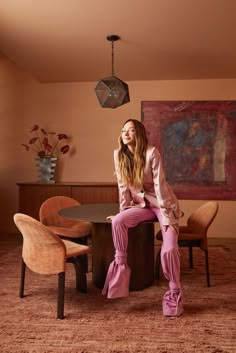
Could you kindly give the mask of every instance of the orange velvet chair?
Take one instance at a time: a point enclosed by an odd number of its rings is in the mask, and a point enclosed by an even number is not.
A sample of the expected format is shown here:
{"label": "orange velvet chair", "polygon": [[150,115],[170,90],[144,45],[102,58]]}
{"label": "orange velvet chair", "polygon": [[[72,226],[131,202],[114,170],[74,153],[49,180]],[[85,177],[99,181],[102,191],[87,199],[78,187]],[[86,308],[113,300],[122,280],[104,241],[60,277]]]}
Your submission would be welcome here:
{"label": "orange velvet chair", "polygon": [[51,275],[58,274],[58,280],[57,313],[57,319],[64,319],[64,300],[65,284],[66,262],[72,262],[75,268],[76,276],[76,289],[82,292],[87,292],[87,287],[86,272],[84,267],[84,263],[80,261],[80,257],[90,252],[90,248],[88,246],[75,243],[67,240],[63,240],[52,232],[49,228],[45,226],[38,221],[27,215],[18,213],[14,215],[14,222],[23,236],[22,259],[20,290],[19,294],[22,299],[24,296],[24,287],[26,266],[32,271],[40,274]]}
{"label": "orange velvet chair", "polygon": [[[59,211],[64,208],[75,206],[79,206],[81,204],[76,200],[66,196],[53,196],[44,201],[41,206],[39,212],[39,216],[40,222],[48,227],[53,233],[58,235],[64,239],[68,239],[77,243],[87,245],[87,239],[91,236],[92,228],[92,224],[89,222],[79,221],[67,219],[59,215]],[[88,260],[87,256],[84,256],[83,259],[88,270]]]}
{"label": "orange velvet chair", "polygon": [[39,216],[40,222],[47,226],[48,228],[56,234],[62,236],[69,238],[82,238],[86,237],[90,235],[92,230],[92,224],[88,222],[71,220],[63,217],[58,214],[61,209],[73,206],[78,206],[81,204],[74,199],[66,196],[54,196],[49,198],[43,202],[40,208],[39,212]]}
{"label": "orange velvet chair", "polygon": [[[179,226],[179,232],[178,243],[179,247],[189,247],[189,259],[190,267],[193,268],[193,247],[198,247],[205,252],[205,258],[206,276],[207,286],[210,287],[210,275],[209,271],[208,250],[208,246],[207,235],[208,229],[214,220],[218,212],[218,202],[214,201],[208,201],[193,212],[189,217],[187,221],[187,226]],[[160,254],[161,250],[159,250],[156,259],[156,279],[160,279]],[[156,235],[156,239],[162,241],[162,234],[161,229]]]}

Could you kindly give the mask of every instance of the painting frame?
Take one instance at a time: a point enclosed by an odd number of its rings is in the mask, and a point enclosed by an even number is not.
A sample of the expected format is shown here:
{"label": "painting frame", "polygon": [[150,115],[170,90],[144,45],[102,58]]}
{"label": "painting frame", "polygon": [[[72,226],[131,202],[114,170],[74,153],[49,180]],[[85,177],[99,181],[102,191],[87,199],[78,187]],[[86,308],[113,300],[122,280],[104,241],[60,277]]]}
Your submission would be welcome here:
{"label": "painting frame", "polygon": [[167,180],[170,184],[179,199],[202,200],[236,200],[236,101],[223,100],[221,101],[211,101],[195,100],[193,101],[141,101],[141,119],[146,129],[149,143],[157,147],[161,154],[164,168]]}

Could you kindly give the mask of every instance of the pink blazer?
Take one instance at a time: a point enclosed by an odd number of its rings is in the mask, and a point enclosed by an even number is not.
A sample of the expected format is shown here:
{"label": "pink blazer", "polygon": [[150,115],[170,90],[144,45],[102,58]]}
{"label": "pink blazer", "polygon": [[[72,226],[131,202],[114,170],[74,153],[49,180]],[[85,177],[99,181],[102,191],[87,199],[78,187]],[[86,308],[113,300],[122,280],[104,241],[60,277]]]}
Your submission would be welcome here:
{"label": "pink blazer", "polygon": [[129,186],[125,185],[121,180],[118,165],[118,150],[114,150],[114,157],[115,171],[117,179],[119,191],[120,212],[131,207],[139,207],[143,208],[147,205],[159,208],[163,217],[163,225],[177,224],[181,214],[178,201],[175,195],[166,180],[162,165],[161,157],[156,147],[148,146],[146,154],[146,163],[144,173],[144,180],[143,185],[139,187]]}

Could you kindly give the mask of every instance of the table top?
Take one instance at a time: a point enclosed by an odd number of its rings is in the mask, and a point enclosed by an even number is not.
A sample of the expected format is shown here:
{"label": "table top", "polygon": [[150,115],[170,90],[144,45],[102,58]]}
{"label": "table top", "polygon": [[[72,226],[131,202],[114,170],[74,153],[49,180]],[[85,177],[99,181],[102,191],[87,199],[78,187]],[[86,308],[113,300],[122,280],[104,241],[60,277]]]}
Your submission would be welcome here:
{"label": "table top", "polygon": [[62,209],[59,212],[60,215],[66,218],[77,220],[90,222],[95,223],[111,223],[111,221],[106,219],[107,216],[119,214],[119,204],[117,203],[104,203],[100,204],[86,204],[78,206],[74,206]]}
{"label": "table top", "polygon": [[[59,211],[60,215],[66,218],[82,221],[90,222],[95,223],[111,223],[111,220],[106,219],[108,216],[115,215],[120,212],[119,211],[119,204],[117,203],[102,203],[98,204],[87,204],[65,208]],[[157,221],[159,220],[155,219],[150,221],[145,221],[145,223],[154,222],[159,222]]]}

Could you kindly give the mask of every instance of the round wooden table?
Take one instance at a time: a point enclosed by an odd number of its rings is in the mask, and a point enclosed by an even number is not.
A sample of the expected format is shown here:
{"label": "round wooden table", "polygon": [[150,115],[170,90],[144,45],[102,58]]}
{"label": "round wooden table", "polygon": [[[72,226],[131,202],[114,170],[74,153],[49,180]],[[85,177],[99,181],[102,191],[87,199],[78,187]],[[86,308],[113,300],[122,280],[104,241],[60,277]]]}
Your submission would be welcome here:
{"label": "round wooden table", "polygon": [[[59,213],[61,216],[76,220],[90,222],[93,224],[92,239],[92,276],[93,282],[97,287],[102,288],[105,282],[107,272],[109,265],[114,258],[114,247],[112,237],[111,221],[106,219],[107,216],[114,215],[119,213],[119,204],[84,204],[86,205],[75,206],[63,209]],[[152,285],[154,281],[154,224],[157,220],[143,222],[128,230],[128,264],[131,270],[130,287],[130,291],[139,291]]]}

